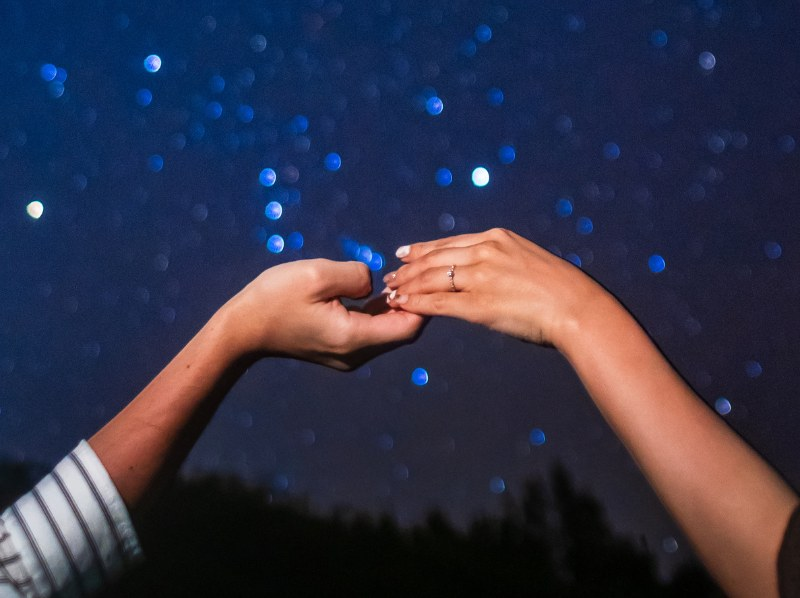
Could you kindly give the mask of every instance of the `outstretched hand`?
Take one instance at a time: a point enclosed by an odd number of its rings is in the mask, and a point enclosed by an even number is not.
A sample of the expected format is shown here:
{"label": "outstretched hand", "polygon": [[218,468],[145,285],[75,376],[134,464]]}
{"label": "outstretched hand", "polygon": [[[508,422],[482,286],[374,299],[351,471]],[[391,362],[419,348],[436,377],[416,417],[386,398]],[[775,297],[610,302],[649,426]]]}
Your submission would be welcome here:
{"label": "outstretched hand", "polygon": [[559,347],[580,314],[595,298],[606,294],[602,287],[573,265],[512,232],[500,229],[493,229],[482,233],[462,235],[401,247],[397,254],[406,264],[383,279],[392,292],[387,298],[388,304],[414,314],[450,316],[481,324],[527,341]]}
{"label": "outstretched hand", "polygon": [[222,308],[231,341],[237,344],[238,351],[244,356],[255,358],[270,356],[292,357],[343,370],[351,370],[381,353],[414,340],[423,326],[424,317],[392,308],[383,302],[378,310],[373,301],[363,309],[344,307],[340,297],[356,299],[368,296],[373,291],[368,266],[358,262],[337,262],[321,259],[314,259],[282,264],[266,270],[249,284]]}

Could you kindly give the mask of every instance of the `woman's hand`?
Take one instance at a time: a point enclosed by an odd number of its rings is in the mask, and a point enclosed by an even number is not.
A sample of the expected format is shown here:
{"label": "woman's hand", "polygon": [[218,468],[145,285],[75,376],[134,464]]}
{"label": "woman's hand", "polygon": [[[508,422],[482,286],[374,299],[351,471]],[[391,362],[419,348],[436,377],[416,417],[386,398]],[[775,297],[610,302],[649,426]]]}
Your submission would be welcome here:
{"label": "woman's hand", "polygon": [[384,302],[382,309],[359,310],[345,308],[339,297],[362,298],[370,294],[372,286],[368,267],[360,262],[339,262],[317,259],[285,263],[266,270],[229,301],[219,312],[226,334],[238,354],[251,359],[269,356],[293,357],[342,370],[350,370],[381,353],[401,344],[411,342],[420,332],[424,319],[412,313],[389,308]]}
{"label": "woman's hand", "polygon": [[391,292],[387,297],[388,304],[414,314],[451,316],[480,324],[527,341],[561,348],[581,315],[596,299],[610,296],[602,287],[573,265],[512,232],[500,229],[493,229],[482,233],[463,235],[401,247],[396,254],[406,263],[395,272],[387,275],[384,280]]}

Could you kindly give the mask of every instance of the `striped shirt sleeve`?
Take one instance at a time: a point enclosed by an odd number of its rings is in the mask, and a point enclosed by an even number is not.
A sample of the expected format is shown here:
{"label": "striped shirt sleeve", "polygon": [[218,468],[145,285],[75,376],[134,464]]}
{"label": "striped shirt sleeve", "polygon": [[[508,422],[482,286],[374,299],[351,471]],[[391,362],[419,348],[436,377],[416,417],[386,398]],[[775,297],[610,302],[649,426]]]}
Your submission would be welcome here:
{"label": "striped shirt sleeve", "polygon": [[141,549],[127,510],[106,470],[87,442],[83,441],[66,457],[30,492],[21,498],[0,516],[0,597],[86,596],[98,591],[142,558]]}

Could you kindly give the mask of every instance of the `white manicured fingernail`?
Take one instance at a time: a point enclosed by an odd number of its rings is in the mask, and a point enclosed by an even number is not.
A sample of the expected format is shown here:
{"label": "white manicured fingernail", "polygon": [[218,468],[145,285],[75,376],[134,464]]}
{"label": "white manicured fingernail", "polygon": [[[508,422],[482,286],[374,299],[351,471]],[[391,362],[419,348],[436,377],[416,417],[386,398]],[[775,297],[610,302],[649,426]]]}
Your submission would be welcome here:
{"label": "white manicured fingernail", "polygon": [[396,290],[391,290],[390,294],[388,296],[388,300],[395,300],[395,299],[397,295],[397,290],[395,289]]}
{"label": "white manicured fingernail", "polygon": [[380,294],[388,294],[392,291],[391,290],[387,285],[381,292]]}
{"label": "white manicured fingernail", "polygon": [[396,257],[401,258],[406,257],[410,252],[410,246],[407,245],[399,247],[396,251]]}
{"label": "white manicured fingernail", "polygon": [[394,300],[395,303],[399,305],[405,304],[408,300],[408,296],[406,295],[398,295]]}

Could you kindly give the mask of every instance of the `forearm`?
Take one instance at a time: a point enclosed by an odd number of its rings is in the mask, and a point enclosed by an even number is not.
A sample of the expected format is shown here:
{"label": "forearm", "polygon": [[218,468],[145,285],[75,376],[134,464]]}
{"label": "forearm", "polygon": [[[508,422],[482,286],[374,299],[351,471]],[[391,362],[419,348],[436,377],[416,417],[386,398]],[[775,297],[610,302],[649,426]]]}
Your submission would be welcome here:
{"label": "forearm", "polygon": [[158,492],[175,474],[215,412],[227,392],[241,375],[246,365],[229,334],[226,324],[226,311],[219,311],[145,389],[124,409],[88,441],[105,467],[129,509],[135,512],[147,506]]}
{"label": "forearm", "polygon": [[798,498],[774,470],[709,408],[705,405],[672,368],[630,314],[609,295],[599,292],[581,316],[570,322],[559,348],[575,369],[600,411],[628,449],[664,503],[682,527],[709,569],[729,594],[746,596],[777,596],[776,558],[787,522]]}

